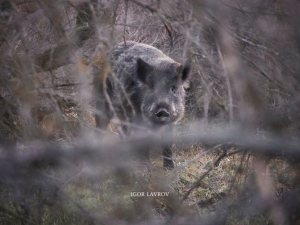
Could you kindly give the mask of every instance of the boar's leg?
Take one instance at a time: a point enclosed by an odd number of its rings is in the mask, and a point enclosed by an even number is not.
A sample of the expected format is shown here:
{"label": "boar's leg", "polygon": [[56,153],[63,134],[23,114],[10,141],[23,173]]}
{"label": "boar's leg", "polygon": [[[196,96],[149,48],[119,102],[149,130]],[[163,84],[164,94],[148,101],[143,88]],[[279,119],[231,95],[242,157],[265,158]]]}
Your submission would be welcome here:
{"label": "boar's leg", "polygon": [[131,135],[132,130],[131,125],[133,116],[132,111],[133,111],[127,99],[123,99],[125,100],[121,103],[123,104],[120,103],[119,109],[116,116],[123,124],[121,125],[121,129],[119,129],[119,134],[121,138],[125,139]]}
{"label": "boar's leg", "polygon": [[[164,168],[173,169],[174,167],[174,163],[172,157],[173,154],[172,149],[172,144],[168,144],[163,146],[163,164]],[[165,132],[166,132],[170,133],[173,138],[173,125],[170,125],[166,128]]]}
{"label": "boar's leg", "polygon": [[164,168],[166,168],[173,169],[174,167],[174,163],[172,157],[172,152],[171,145],[167,146],[164,146],[163,149],[163,164]]}
{"label": "boar's leg", "polygon": [[96,105],[97,112],[95,116],[96,126],[98,128],[102,130],[106,130],[107,127],[109,123],[112,118],[112,113],[109,108],[109,106],[107,102],[102,100],[97,100]]}
{"label": "boar's leg", "polygon": [[[94,86],[96,94],[96,113],[95,115],[96,127],[102,130],[106,130],[107,127],[109,123],[113,116],[113,113],[108,102],[109,95],[112,90],[110,89],[112,88],[110,83],[107,79],[106,86],[105,86],[101,83],[100,82]],[[106,91],[103,90],[106,88]]]}

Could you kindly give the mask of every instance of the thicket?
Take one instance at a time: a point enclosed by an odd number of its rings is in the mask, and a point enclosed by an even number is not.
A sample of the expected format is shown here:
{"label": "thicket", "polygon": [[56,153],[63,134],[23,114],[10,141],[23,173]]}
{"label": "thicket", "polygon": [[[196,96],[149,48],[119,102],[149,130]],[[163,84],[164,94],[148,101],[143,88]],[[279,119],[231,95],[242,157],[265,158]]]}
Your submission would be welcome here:
{"label": "thicket", "polygon": [[[241,224],[300,224],[299,165],[300,91],[300,39],[299,20],[300,2],[295,0],[234,0],[147,0],[0,0],[0,224]],[[117,133],[121,123],[115,117],[107,131],[100,130],[95,127],[95,98],[102,97],[97,94],[97,86],[111,74],[111,51],[114,46],[127,41],[135,41],[153,45],[182,64],[189,57],[192,61],[192,79],[187,89],[185,117],[178,125],[173,139],[168,133],[121,139]],[[173,144],[176,168],[166,172],[161,165],[160,148],[161,144]],[[141,198],[131,196],[131,191],[170,191],[169,197]],[[135,156],[148,147],[153,148],[150,166],[144,167]]]}

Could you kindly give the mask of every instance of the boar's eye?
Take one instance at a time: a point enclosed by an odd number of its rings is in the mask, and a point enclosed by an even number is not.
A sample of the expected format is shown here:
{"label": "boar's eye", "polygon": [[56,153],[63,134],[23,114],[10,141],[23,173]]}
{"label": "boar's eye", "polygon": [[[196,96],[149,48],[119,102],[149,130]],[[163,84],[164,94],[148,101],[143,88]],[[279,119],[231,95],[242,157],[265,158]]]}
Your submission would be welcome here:
{"label": "boar's eye", "polygon": [[171,89],[170,89],[172,93],[174,93],[175,94],[177,90],[177,87],[175,86],[171,86]]}

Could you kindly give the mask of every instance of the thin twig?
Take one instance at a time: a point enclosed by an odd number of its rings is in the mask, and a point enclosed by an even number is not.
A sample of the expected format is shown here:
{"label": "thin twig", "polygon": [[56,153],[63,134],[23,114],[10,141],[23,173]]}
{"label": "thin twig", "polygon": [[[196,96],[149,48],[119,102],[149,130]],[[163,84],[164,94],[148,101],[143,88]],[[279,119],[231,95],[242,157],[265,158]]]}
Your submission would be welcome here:
{"label": "thin twig", "polygon": [[209,168],[205,173],[201,175],[199,179],[195,182],[194,183],[192,186],[182,198],[181,201],[181,205],[185,199],[186,200],[191,193],[194,189],[199,187],[200,186],[202,181],[213,169],[216,165],[218,165],[221,160],[226,156],[227,156],[226,152],[227,151],[223,150],[222,154],[213,161]]}

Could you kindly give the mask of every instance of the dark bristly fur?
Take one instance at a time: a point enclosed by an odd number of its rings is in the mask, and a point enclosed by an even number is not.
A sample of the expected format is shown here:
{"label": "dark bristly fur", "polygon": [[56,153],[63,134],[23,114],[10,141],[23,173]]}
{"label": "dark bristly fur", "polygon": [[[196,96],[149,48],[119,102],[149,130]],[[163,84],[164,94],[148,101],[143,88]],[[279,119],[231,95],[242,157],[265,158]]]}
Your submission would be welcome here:
{"label": "dark bristly fur", "polygon": [[[183,116],[185,95],[184,84],[189,80],[190,60],[183,66],[166,55],[161,51],[149,45],[129,41],[116,47],[113,52],[113,67],[111,76],[109,77],[108,84],[111,90],[108,91],[117,119],[118,118],[127,125],[123,128],[124,133],[128,134],[132,132],[132,127],[143,126],[152,130],[156,130],[178,122]],[[104,126],[102,120],[98,119],[97,126],[104,128],[110,120],[112,116],[107,103],[103,102],[97,105],[98,110],[102,110],[104,115],[106,115]],[[172,153],[169,147],[164,147],[164,166],[173,168]]]}

